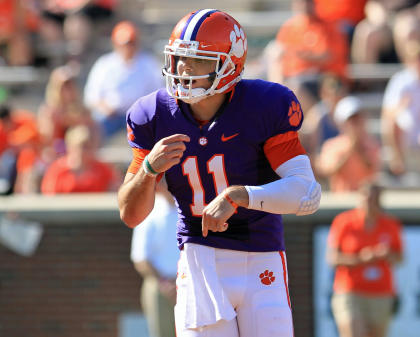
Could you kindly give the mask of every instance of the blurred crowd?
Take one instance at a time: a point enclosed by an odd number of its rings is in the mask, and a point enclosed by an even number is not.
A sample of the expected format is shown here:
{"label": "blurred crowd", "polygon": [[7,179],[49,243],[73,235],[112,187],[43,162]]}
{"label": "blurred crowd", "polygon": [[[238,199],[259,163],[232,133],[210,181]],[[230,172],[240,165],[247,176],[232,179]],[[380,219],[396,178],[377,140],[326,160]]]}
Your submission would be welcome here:
{"label": "blurred crowd", "polygon": [[[114,0],[75,1],[53,0],[38,1],[2,0],[0,4],[0,62],[3,67],[26,66],[47,69],[49,74],[42,103],[31,111],[14,108],[7,98],[7,92],[3,90],[0,105],[0,194],[6,195],[14,193],[39,193],[48,194],[116,191],[124,174],[120,168],[100,160],[98,150],[107,144],[115,134],[125,132],[125,111],[138,98],[160,88],[163,84],[159,62],[141,48],[140,31],[136,23],[126,20],[112,20],[118,2]],[[111,50],[101,55],[96,55],[97,59],[88,71],[84,81],[80,75],[96,34],[106,36]],[[55,54],[47,51],[56,50]]]}
{"label": "blurred crowd", "polygon": [[[279,29],[276,38],[267,45],[261,57],[262,68],[269,80],[285,84],[295,91],[306,115],[300,135],[301,140],[311,159],[317,176],[324,184],[324,189],[336,192],[357,191],[364,183],[383,180],[382,184],[394,187],[408,187],[404,179],[409,174],[414,177],[409,187],[419,187],[420,159],[420,80],[420,1],[387,1],[359,0],[355,1],[291,0],[292,15]],[[398,64],[401,69],[389,77],[379,97],[384,98],[374,112],[369,111],[369,102],[365,102],[355,79],[350,72],[352,65],[380,65],[385,63]],[[379,126],[376,131],[369,122],[375,118]],[[362,87],[362,94],[369,93],[369,86]]]}
{"label": "blurred crowd", "polygon": [[[385,175],[398,183],[408,173],[420,174],[420,8],[417,0],[290,0],[290,18],[279,25],[277,34],[261,53],[259,60],[262,77],[288,86],[296,92],[306,116],[300,134],[301,140],[312,161],[314,169],[325,190],[336,192],[357,191],[364,183],[381,180]],[[47,69],[49,76],[42,104],[28,111],[15,108],[7,98],[6,89],[0,87],[0,194],[25,193],[58,193],[115,191],[122,180],[125,171],[111,163],[102,162],[98,154],[116,135],[125,133],[125,111],[137,98],[163,86],[160,58],[145,51],[141,38],[140,22],[131,22],[117,13],[122,0],[0,0],[0,68],[25,66]],[[355,83],[349,72],[350,64],[399,64],[401,69],[390,78],[383,93],[383,102],[377,114],[379,128],[376,133],[368,126],[372,113],[365,102],[355,92]],[[108,52],[95,55],[95,61],[86,72],[82,71],[94,45],[101,38],[106,38],[109,45]]]}

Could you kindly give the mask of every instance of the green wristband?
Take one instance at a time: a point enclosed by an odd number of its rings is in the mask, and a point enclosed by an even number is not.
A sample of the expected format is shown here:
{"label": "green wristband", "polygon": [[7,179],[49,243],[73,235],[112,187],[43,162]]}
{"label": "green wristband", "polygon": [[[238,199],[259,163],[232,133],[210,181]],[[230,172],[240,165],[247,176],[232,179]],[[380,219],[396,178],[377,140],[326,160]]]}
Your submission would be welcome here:
{"label": "green wristband", "polygon": [[148,171],[154,175],[158,175],[159,173],[154,170],[151,165],[149,161],[148,162],[148,157],[147,155],[144,159],[146,166]]}

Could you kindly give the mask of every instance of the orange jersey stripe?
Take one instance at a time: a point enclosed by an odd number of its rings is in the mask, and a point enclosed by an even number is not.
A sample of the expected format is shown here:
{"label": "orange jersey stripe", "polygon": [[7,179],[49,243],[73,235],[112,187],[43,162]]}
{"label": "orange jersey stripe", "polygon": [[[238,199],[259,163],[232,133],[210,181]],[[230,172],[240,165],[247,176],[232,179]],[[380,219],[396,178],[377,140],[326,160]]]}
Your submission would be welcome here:
{"label": "orange jersey stripe", "polygon": [[[127,172],[129,173],[136,174],[139,169],[142,165],[144,159],[149,152],[150,154],[150,150],[140,149],[136,148],[132,148],[133,156],[133,158],[128,168]],[[163,176],[163,173],[160,173],[157,178],[157,182],[159,182]]]}
{"label": "orange jersey stripe", "polygon": [[291,303],[290,299],[288,286],[287,273],[285,260],[284,253],[285,252],[281,251],[279,253],[281,257],[283,269],[283,278],[286,291],[287,298],[288,302],[289,308],[291,308]]}
{"label": "orange jersey stripe", "polygon": [[298,155],[306,154],[306,152],[301,144],[296,131],[290,131],[283,134],[277,135],[267,140],[264,146],[264,152],[273,170],[275,170],[282,164],[292,158]]}
{"label": "orange jersey stripe", "polygon": [[132,148],[133,156],[133,158],[128,168],[127,172],[131,173],[136,174],[142,164],[144,159],[149,152],[150,154],[150,150],[140,149],[136,148]]}

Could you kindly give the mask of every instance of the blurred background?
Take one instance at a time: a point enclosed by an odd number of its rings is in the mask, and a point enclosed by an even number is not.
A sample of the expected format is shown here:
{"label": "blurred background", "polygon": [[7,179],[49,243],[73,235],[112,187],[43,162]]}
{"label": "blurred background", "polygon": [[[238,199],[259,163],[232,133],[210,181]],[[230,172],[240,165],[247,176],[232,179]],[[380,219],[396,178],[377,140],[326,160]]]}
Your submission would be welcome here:
{"label": "blurred background", "polygon": [[0,337],[55,336],[148,337],[149,333],[139,297],[143,277],[136,272],[130,257],[132,231],[119,220],[115,191],[121,183],[131,159],[124,119],[125,110],[135,99],[164,85],[160,69],[163,63],[163,49],[175,24],[187,13],[198,8],[216,8],[226,11],[241,23],[248,37],[248,58],[243,78],[260,78],[285,84],[294,90],[301,103],[305,116],[300,136],[324,191],[320,212],[302,219],[287,215],[285,230],[296,337],[311,336],[338,336],[329,305],[332,289],[333,270],[325,262],[325,241],[333,216],[358,204],[357,191],[365,181],[376,181],[386,189],[384,207],[404,224],[405,257],[396,274],[400,304],[392,323],[389,336],[416,336],[420,328],[420,264],[417,259],[420,233],[420,7],[415,0],[254,0],[204,1],[178,0],[0,0]]}

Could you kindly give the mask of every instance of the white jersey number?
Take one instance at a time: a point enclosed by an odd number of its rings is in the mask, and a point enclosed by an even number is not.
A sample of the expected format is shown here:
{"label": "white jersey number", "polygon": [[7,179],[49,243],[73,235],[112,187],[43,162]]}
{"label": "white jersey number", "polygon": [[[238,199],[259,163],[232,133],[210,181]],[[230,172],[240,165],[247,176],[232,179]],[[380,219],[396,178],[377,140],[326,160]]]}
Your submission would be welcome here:
{"label": "white jersey number", "polygon": [[[197,216],[201,216],[204,208],[206,206],[205,199],[205,192],[202,183],[198,168],[197,156],[191,156],[186,158],[186,159],[182,164],[183,175],[186,175],[192,190],[192,203],[190,206],[192,215]],[[224,156],[221,154],[216,154],[207,161],[207,172],[212,175],[217,196],[218,195],[229,186],[226,175],[224,163]]]}

